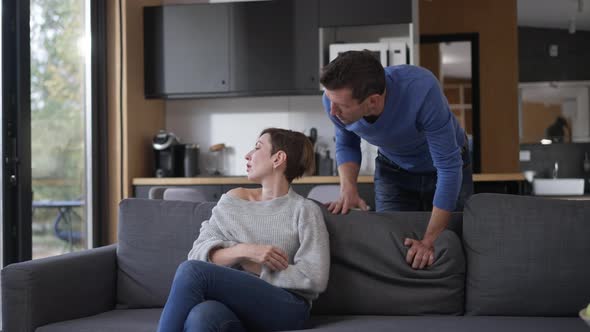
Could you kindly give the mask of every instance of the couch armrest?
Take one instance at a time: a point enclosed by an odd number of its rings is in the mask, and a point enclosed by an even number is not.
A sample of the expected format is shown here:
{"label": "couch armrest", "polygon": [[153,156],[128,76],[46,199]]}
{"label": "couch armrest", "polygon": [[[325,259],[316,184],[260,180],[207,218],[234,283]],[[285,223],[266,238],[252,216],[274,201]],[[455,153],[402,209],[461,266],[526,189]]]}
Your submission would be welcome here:
{"label": "couch armrest", "polygon": [[37,327],[51,323],[93,315],[113,309],[115,305],[116,291],[116,244],[58,256],[7,265],[2,271],[2,301],[3,331],[33,332]]}

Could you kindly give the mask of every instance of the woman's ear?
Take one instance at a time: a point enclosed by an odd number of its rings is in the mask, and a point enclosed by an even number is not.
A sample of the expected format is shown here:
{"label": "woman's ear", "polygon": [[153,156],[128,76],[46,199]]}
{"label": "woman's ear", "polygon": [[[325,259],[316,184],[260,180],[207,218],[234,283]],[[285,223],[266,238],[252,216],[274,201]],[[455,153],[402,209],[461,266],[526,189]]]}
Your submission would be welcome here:
{"label": "woman's ear", "polygon": [[286,164],[287,156],[285,152],[281,150],[278,150],[273,157],[273,168],[278,168],[280,165],[285,164]]}

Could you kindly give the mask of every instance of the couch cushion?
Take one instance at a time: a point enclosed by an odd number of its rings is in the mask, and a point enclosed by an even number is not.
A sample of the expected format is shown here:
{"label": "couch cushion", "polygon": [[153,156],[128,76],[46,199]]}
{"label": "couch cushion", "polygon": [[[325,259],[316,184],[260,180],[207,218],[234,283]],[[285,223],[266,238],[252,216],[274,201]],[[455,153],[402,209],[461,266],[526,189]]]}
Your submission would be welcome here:
{"label": "couch cushion", "polygon": [[585,324],[581,319],[560,317],[556,318],[530,317],[501,317],[443,316],[402,317],[397,316],[317,316],[311,318],[309,324],[312,330],[301,330],[305,331],[332,332],[350,332],[365,331],[378,332],[382,331],[393,332],[419,331],[424,332],[459,332],[463,331],[494,332],[498,331],[509,332],[556,332],[560,331],[577,332],[584,332],[588,330]]}
{"label": "couch cushion", "polygon": [[118,264],[117,297],[118,308],[138,308],[161,307],[165,304],[177,266],[186,259],[193,242],[197,238],[201,222],[209,218],[211,214],[211,210],[215,203],[201,203],[139,199],[126,199],[121,202],[119,208],[119,219],[117,260]]}
{"label": "couch cushion", "polygon": [[573,201],[533,197],[492,194],[479,194],[471,197],[465,207],[463,227],[463,238],[467,261],[466,296],[466,314],[475,315],[567,316],[573,316],[590,301],[590,201]]}
{"label": "couch cushion", "polygon": [[[430,217],[430,212],[407,212],[379,213],[352,211],[346,215],[332,215],[324,209],[327,227],[330,236],[331,264],[330,276],[327,290],[314,303],[312,310],[314,314],[340,315],[347,314],[400,315],[439,314],[462,314],[464,307],[464,283],[465,263],[460,239],[454,232],[447,230],[440,235],[435,244],[435,262],[430,268],[423,270],[414,270],[405,261],[407,250],[403,243],[405,237],[421,238]],[[461,214],[453,214],[452,226],[460,223]]]}
{"label": "couch cushion", "polygon": [[[426,332],[430,331],[445,332],[469,331],[488,332],[502,331],[529,332],[550,332],[555,331],[584,332],[588,330],[584,322],[578,318],[511,317],[435,316],[408,317],[398,316],[313,316],[307,324],[309,328],[301,331],[336,332],[348,332],[367,331],[376,332],[385,331],[390,332],[421,331]],[[115,310],[85,318],[50,324],[37,328],[35,332],[69,332],[73,331],[94,332],[143,332],[156,331],[162,309],[134,309],[130,310]]]}
{"label": "couch cushion", "polygon": [[66,321],[50,324],[37,328],[35,332],[70,332],[74,331],[83,332],[103,332],[107,331],[114,332],[139,332],[156,331],[162,309],[135,309],[131,310],[114,310],[85,318]]}

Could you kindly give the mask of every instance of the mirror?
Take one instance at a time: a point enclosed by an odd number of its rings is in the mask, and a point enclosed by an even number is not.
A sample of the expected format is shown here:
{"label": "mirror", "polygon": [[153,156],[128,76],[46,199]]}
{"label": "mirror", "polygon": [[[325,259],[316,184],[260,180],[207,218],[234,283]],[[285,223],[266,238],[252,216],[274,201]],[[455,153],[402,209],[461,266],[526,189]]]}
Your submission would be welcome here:
{"label": "mirror", "polygon": [[480,172],[480,141],[479,118],[479,41],[478,34],[455,34],[451,35],[421,35],[420,40],[420,66],[428,69],[438,78],[451,110],[468,135],[474,174]]}
{"label": "mirror", "polygon": [[521,144],[577,143],[590,141],[590,107],[589,103],[590,81],[561,81],[557,82],[519,83],[519,135]]}

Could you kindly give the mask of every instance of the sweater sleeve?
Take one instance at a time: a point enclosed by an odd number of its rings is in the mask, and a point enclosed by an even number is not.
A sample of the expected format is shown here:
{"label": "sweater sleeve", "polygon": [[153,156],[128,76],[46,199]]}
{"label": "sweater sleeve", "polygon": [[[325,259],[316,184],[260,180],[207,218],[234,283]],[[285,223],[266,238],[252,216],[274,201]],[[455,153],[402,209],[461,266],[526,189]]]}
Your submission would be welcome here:
{"label": "sweater sleeve", "polygon": [[298,221],[298,225],[300,246],[295,255],[292,263],[285,270],[274,272],[267,267],[263,265],[260,278],[278,287],[298,291],[304,293],[312,294],[312,298],[316,298],[318,294],[325,290],[328,282],[330,262],[329,237],[324,221],[321,209],[311,201],[306,203]]}
{"label": "sweater sleeve", "polygon": [[433,201],[433,205],[441,209],[452,212],[455,208],[462,181],[462,174],[461,169],[462,163],[461,152],[456,140],[456,122],[454,121],[452,113],[448,110],[448,104],[437,82],[433,77],[433,83],[426,97],[423,105],[419,112],[418,120],[423,128],[428,144],[433,163],[437,171],[437,182]]}
{"label": "sweater sleeve", "polygon": [[216,205],[213,209],[211,218],[203,222],[201,226],[198,238],[194,241],[193,246],[188,255],[188,260],[199,260],[209,262],[209,252],[214,248],[220,247],[221,248],[227,248],[238,244],[238,243],[227,238],[220,229],[217,220],[218,207]]}

